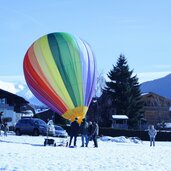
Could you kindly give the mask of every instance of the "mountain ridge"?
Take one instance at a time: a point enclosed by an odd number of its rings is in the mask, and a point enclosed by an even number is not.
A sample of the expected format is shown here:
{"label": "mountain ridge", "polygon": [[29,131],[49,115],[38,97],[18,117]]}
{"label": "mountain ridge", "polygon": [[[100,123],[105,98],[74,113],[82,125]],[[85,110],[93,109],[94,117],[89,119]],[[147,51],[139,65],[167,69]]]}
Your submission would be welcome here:
{"label": "mountain ridge", "polygon": [[142,93],[149,92],[153,92],[160,95],[165,97],[171,99],[171,93],[170,88],[171,90],[170,86],[171,88],[171,74],[169,74],[165,76],[154,80],[145,82],[140,85],[140,88]]}
{"label": "mountain ridge", "polygon": [[[159,78],[154,80],[145,82],[140,84],[140,89],[142,93],[153,92],[160,95],[165,97],[169,99],[171,99],[171,89],[170,91],[171,83],[171,74],[169,74],[164,77]],[[20,96],[24,98],[28,101],[30,102],[30,104],[41,106],[46,106],[34,96],[28,87],[26,83],[22,82],[8,82],[0,81],[0,89],[2,89],[4,90]]]}
{"label": "mountain ridge", "polygon": [[28,101],[31,103],[29,104],[41,106],[43,105],[44,107],[44,104],[37,99],[32,93],[28,87],[26,83],[20,82],[8,82],[0,81],[0,89],[2,89],[9,92],[17,95],[22,97]]}

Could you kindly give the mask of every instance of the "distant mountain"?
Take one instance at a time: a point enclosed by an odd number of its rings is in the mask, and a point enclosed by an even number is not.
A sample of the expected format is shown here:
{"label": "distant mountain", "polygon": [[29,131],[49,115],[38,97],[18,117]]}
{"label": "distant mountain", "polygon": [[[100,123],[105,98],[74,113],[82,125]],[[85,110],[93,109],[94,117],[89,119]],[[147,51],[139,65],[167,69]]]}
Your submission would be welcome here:
{"label": "distant mountain", "polygon": [[151,81],[145,82],[140,85],[140,88],[142,92],[153,92],[160,95],[165,97],[171,99],[171,74],[170,74],[166,76],[159,79],[158,79]]}
{"label": "distant mountain", "polygon": [[3,89],[4,90],[12,93],[22,97],[26,100],[30,102],[30,104],[35,105],[41,106],[45,104],[41,104],[43,103],[39,101],[32,93],[29,89],[26,83],[16,82],[12,83],[14,82],[8,82],[0,81],[0,89]]}
{"label": "distant mountain", "polygon": [[[147,92],[153,92],[160,95],[165,97],[171,99],[171,74],[168,75],[159,79],[156,79],[151,81],[145,82],[140,85],[140,88],[142,93]],[[22,97],[28,101],[30,102],[30,104],[41,106],[43,105],[44,107],[44,104],[37,99],[32,93],[29,89],[26,83],[16,82],[8,82],[0,81],[0,89],[2,89],[12,93],[18,95]]]}

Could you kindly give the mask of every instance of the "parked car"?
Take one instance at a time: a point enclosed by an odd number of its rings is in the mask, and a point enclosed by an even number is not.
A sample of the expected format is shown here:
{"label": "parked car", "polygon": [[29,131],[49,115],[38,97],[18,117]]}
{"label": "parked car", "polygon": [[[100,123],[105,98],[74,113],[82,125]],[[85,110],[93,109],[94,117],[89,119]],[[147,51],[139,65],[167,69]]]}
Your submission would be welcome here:
{"label": "parked car", "polygon": [[19,120],[15,126],[15,131],[16,135],[26,134],[30,135],[39,136],[40,134],[42,135],[46,135],[47,133],[47,125],[43,120],[36,118],[23,118]]}
{"label": "parked car", "polygon": [[54,124],[55,130],[55,136],[58,137],[64,137],[64,138],[68,137],[68,132],[67,134],[66,130],[64,130],[61,126],[55,125]]}

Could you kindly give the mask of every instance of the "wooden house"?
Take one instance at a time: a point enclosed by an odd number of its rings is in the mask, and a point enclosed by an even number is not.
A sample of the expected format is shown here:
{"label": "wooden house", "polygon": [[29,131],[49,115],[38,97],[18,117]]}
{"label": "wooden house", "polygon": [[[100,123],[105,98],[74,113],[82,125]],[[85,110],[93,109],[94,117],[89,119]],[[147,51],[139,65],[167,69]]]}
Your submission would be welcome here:
{"label": "wooden house", "polygon": [[0,118],[3,123],[4,120],[8,122],[8,126],[14,126],[18,120],[19,118],[20,120],[21,116],[23,109],[27,109],[28,108],[28,104],[29,102],[24,99],[24,98],[9,92],[4,90],[0,89],[0,108],[1,118]]}
{"label": "wooden house", "polygon": [[146,119],[147,123],[148,124],[152,124],[157,125],[158,123],[167,122],[171,122],[171,100],[159,95],[152,92],[148,92],[150,93],[146,93],[142,94],[142,99],[144,103],[144,118]]}

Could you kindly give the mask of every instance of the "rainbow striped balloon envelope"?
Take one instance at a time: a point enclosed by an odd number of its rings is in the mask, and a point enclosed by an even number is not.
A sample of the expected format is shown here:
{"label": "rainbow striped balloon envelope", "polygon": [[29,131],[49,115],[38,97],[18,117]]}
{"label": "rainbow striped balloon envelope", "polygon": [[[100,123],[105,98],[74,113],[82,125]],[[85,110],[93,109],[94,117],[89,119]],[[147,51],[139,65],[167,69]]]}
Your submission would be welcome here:
{"label": "rainbow striped balloon envelope", "polygon": [[26,53],[24,58],[24,62],[23,64],[25,79],[30,89],[35,96],[41,101],[57,113],[66,119],[73,121],[77,116],[80,123],[85,116],[92,98],[95,89],[96,77],[96,67],[95,58],[90,46],[88,43],[70,34],[57,32],[45,35],[33,43]]}

